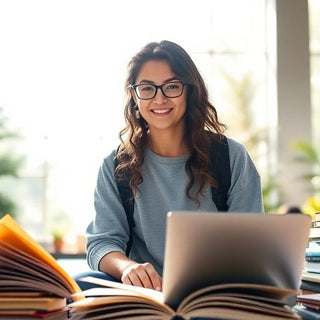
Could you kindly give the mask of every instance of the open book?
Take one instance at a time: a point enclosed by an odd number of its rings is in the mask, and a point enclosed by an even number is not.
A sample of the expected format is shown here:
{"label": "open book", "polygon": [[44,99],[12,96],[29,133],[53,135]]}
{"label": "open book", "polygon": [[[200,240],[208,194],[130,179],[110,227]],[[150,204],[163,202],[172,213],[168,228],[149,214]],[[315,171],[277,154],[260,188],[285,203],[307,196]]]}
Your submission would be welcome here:
{"label": "open book", "polygon": [[15,221],[10,215],[6,215],[0,221],[0,315],[9,314],[22,314],[31,310],[35,313],[39,310],[46,311],[50,311],[59,309],[63,310],[67,303],[67,299],[72,297],[72,294],[82,292],[77,284],[47,251],[27,234]]}
{"label": "open book", "polygon": [[296,290],[284,289],[266,285],[233,283],[213,285],[198,290],[184,298],[176,309],[174,309],[165,303],[163,293],[154,290],[131,286],[106,280],[88,277],[81,279],[104,287],[90,289],[83,292],[86,298],[69,304],[71,317],[71,320],[86,319],[86,320],[111,319],[146,320],[151,320],[182,319],[188,319],[200,317],[204,317],[217,319],[240,320],[246,320],[251,319],[256,320],[301,319],[285,302],[288,297],[298,294]]}
{"label": "open book", "polygon": [[151,320],[204,318],[244,320],[259,320],[294,319],[300,318],[289,306],[293,301],[298,292],[311,222],[310,217],[303,215],[266,215],[247,213],[210,213],[190,212],[169,212],[167,219],[163,281],[163,293],[159,292],[91,278],[85,280],[105,287],[83,292],[87,299],[69,304],[72,320],[84,319],[88,320],[109,319]]}

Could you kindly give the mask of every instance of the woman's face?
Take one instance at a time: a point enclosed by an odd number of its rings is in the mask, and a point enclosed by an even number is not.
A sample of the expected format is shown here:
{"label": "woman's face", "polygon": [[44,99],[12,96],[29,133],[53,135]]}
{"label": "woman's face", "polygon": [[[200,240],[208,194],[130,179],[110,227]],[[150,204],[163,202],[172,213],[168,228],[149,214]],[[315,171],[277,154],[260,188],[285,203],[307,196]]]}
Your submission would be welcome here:
{"label": "woman's face", "polygon": [[[150,132],[151,133],[158,130],[168,130],[172,131],[179,130],[184,130],[184,115],[186,111],[187,99],[186,100],[187,91],[185,86],[182,95],[174,98],[169,98],[163,95],[163,94],[159,87],[154,98],[147,100],[140,99],[132,89],[131,93],[138,106],[141,116],[145,119],[148,124]],[[162,85],[170,82],[172,85],[165,86],[163,89],[168,91],[170,96],[171,88],[176,91],[176,84],[179,80],[172,71],[168,63],[164,60],[152,60],[145,63],[142,67],[136,79],[135,84],[145,84]],[[151,88],[142,89],[147,91]]]}

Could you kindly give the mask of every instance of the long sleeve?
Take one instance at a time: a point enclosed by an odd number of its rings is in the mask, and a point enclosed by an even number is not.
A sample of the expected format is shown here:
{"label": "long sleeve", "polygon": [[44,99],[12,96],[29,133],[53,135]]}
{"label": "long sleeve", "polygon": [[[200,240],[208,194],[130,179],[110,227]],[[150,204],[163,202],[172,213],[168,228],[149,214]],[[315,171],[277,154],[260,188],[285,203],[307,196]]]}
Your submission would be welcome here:
{"label": "long sleeve", "polygon": [[228,200],[229,212],[253,212],[260,213],[264,212],[262,197],[261,181],[260,176],[249,154],[243,145],[229,138],[230,165],[232,174],[231,177],[231,186],[229,192]]}
{"label": "long sleeve", "polygon": [[99,170],[96,187],[94,194],[94,203],[96,214],[94,219],[87,228],[87,258],[89,266],[94,270],[98,270],[99,262],[101,258],[109,252],[116,251],[125,252],[127,243],[129,236],[129,230],[127,220],[119,195],[114,175],[114,151],[106,158],[105,158]]}

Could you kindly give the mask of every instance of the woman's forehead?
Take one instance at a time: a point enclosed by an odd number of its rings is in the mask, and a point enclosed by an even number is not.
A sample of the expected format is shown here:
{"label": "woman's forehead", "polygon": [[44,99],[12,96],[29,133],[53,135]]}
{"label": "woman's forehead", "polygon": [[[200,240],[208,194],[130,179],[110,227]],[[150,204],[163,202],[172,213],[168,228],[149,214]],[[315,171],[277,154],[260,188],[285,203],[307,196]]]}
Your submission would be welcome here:
{"label": "woman's forehead", "polygon": [[138,74],[136,79],[136,83],[143,81],[151,82],[156,83],[161,83],[174,79],[176,77],[171,68],[169,63],[165,60],[149,60],[143,64]]}

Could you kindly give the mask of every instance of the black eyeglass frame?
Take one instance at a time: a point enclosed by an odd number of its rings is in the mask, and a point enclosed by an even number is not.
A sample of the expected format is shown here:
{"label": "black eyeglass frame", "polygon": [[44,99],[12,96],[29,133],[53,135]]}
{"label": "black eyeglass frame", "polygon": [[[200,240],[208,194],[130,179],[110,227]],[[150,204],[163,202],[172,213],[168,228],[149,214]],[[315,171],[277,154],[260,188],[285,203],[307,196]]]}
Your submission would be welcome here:
{"label": "black eyeglass frame", "polygon": [[[169,81],[171,82],[167,82],[161,85],[157,85],[149,83],[132,84],[127,88],[132,89],[133,89],[135,93],[140,100],[149,100],[153,99],[156,95],[158,91],[159,88],[164,96],[167,98],[175,98],[179,97],[183,94],[185,85],[189,84],[182,81]],[[180,94],[175,96],[168,96],[164,93],[163,89],[163,85],[164,86],[172,83],[178,83],[182,84],[182,89]],[[138,91],[137,93],[137,88],[143,85],[149,85],[155,88],[156,89],[153,96],[149,98],[142,98],[140,97]]]}

